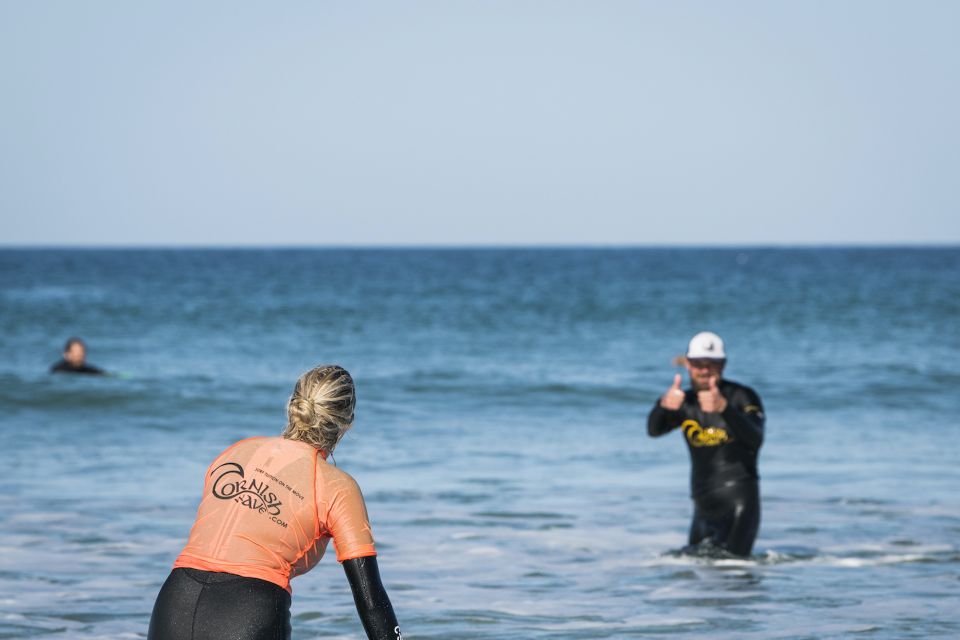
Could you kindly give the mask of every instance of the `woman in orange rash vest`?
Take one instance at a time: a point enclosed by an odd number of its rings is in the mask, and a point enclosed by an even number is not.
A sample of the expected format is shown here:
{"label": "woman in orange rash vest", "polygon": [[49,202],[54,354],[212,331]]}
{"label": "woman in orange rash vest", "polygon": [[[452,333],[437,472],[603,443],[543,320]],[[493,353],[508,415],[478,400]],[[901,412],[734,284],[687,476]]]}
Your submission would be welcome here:
{"label": "woman in orange rash vest", "polygon": [[203,495],[189,539],[157,597],[148,632],[148,640],[274,640],[290,638],[290,578],[309,571],[320,560],[331,537],[352,590],[357,610],[369,639],[403,640],[397,621],[379,575],[374,542],[362,494],[353,478],[325,461],[354,421],[355,392],[352,378],[342,367],[330,365],[318,367],[300,376],[288,405],[288,424],[280,437],[255,437],[235,443],[216,458],[206,473]]}

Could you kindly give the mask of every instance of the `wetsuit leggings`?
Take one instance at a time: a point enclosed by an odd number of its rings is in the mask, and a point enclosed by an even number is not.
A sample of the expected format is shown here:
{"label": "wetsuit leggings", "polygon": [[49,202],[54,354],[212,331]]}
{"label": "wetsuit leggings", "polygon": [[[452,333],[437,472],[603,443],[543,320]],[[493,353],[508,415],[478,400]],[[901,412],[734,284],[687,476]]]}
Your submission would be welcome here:
{"label": "wetsuit leggings", "polygon": [[147,640],[290,640],[290,594],[278,585],[262,580],[225,573],[211,572],[188,568],[177,568],[172,571],[160,591],[152,613]]}
{"label": "wetsuit leggings", "polygon": [[694,498],[694,513],[688,541],[691,546],[707,541],[713,545],[736,555],[746,556],[750,554],[759,527],[760,517],[760,504],[758,484],[756,481],[741,481],[719,487],[701,496]]}

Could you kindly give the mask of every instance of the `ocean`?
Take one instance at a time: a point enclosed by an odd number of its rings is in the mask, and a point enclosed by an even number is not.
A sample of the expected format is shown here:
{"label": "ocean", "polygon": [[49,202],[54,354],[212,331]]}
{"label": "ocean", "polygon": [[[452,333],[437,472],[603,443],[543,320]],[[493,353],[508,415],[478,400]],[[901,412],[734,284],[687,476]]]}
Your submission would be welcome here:
{"label": "ocean", "polygon": [[[381,572],[407,640],[451,638],[508,639],[667,638],[895,639],[960,637],[960,499],[957,449],[960,403],[960,248],[522,249],[0,250],[0,638],[144,639],[154,598],[184,542],[195,514],[206,466],[222,449],[242,437],[279,434],[291,388],[300,373],[320,363],[341,363],[358,382],[357,421],[334,455],[364,490],[378,547]],[[766,405],[767,431],[759,462],[763,515],[752,559],[714,560],[671,554],[685,543],[690,517],[688,452],[679,433],[652,440],[646,434],[646,414],[678,370],[670,362],[698,330],[717,331],[728,344],[727,377],[756,388]],[[345,577],[331,552],[314,571],[293,581],[293,638],[355,638],[363,636]],[[71,334],[87,340],[89,361],[116,374],[108,377],[52,376],[47,372]]]}

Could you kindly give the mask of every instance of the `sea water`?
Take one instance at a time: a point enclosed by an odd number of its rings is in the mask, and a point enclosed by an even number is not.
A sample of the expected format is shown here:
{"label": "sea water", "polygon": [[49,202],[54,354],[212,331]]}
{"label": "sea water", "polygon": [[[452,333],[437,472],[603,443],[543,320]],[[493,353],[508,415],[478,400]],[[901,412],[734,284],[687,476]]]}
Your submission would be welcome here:
{"label": "sea water", "polygon": [[[200,496],[205,467],[222,449],[240,438],[280,432],[287,398],[298,375],[318,363],[342,363],[358,382],[357,421],[334,458],[363,488],[377,541],[381,573],[407,638],[960,638],[960,454],[960,249],[743,249],[386,250],[2,250],[0,263],[0,638],[144,638],[156,593],[186,539]],[[645,431],[646,414],[677,371],[670,362],[699,330],[717,331],[728,343],[727,377],[756,388],[766,405],[767,433],[759,462],[764,514],[753,558],[721,561],[677,556],[690,522],[688,455],[680,433],[650,440]],[[330,554],[314,571],[293,581],[293,638],[354,638],[363,636],[344,574]],[[47,374],[71,334],[87,340],[90,362],[115,373],[107,378]]]}

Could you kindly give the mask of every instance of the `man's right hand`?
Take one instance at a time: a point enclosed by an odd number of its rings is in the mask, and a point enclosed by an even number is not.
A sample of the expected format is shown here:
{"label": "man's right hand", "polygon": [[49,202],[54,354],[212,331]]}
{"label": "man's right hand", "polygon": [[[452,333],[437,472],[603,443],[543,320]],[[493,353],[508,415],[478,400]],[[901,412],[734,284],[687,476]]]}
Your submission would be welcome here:
{"label": "man's right hand", "polygon": [[675,411],[680,409],[685,399],[685,393],[681,388],[682,376],[676,373],[673,384],[660,398],[660,406],[665,409]]}

